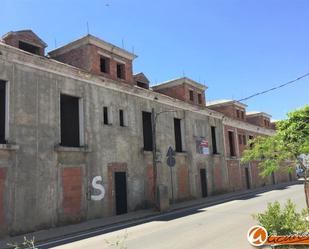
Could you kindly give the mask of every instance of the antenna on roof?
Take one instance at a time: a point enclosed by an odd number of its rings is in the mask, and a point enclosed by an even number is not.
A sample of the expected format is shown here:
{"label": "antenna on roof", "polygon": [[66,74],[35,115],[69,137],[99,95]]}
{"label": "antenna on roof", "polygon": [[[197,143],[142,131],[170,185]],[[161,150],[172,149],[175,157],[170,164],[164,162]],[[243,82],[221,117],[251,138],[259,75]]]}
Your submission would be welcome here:
{"label": "antenna on roof", "polygon": [[89,25],[87,20],[86,24],[87,28],[87,34],[88,36],[90,32],[89,31]]}
{"label": "antenna on roof", "polygon": [[55,37],[54,39],[54,45],[56,49],[57,47],[57,41]]}
{"label": "antenna on roof", "polygon": [[132,54],[134,54],[135,50],[133,45],[132,48]]}
{"label": "antenna on roof", "polygon": [[124,50],[124,38],[122,38],[122,47]]}
{"label": "antenna on roof", "polygon": [[185,77],[185,71],[183,69],[182,74],[183,72],[183,77]]}

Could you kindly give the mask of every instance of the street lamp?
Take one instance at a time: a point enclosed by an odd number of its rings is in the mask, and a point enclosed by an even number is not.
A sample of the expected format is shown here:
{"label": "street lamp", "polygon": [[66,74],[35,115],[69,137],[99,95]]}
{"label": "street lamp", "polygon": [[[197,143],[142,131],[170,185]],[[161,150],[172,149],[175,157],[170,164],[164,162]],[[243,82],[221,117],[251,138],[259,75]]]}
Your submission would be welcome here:
{"label": "street lamp", "polygon": [[175,110],[169,110],[158,112],[156,113],[154,108],[152,108],[152,116],[151,114],[152,120],[152,144],[153,164],[154,182],[153,192],[154,192],[155,203],[155,207],[158,211],[160,209],[158,204],[157,187],[158,183],[157,185],[157,153],[156,134],[156,123],[160,114],[170,112],[178,112]]}

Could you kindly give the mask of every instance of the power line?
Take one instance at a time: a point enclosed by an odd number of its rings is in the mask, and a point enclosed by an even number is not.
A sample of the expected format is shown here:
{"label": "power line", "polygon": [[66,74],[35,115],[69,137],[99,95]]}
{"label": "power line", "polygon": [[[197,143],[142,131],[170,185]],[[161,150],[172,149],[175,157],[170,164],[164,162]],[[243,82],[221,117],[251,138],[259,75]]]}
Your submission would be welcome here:
{"label": "power line", "polygon": [[264,91],[253,94],[249,96],[235,101],[236,102],[240,102],[245,101],[252,98],[260,95],[265,94],[272,91],[276,90],[285,86],[291,84],[300,80],[304,78],[309,76],[309,73],[307,73],[295,79],[280,85]]}

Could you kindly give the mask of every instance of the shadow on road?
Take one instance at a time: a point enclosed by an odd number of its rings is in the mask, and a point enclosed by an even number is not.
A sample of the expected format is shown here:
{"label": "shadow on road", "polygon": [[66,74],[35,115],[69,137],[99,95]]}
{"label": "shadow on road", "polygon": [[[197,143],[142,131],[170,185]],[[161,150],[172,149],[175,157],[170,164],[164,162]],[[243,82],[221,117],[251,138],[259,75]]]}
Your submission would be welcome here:
{"label": "shadow on road", "polygon": [[207,211],[208,210],[200,210],[202,209],[235,200],[246,200],[258,197],[260,194],[274,190],[284,190],[292,185],[296,185],[303,184],[303,180],[299,180],[296,184],[295,181],[293,184],[287,185],[278,186],[278,185],[269,186],[248,192],[242,192],[238,194],[227,195],[227,194],[224,195],[206,198],[198,202],[194,203],[194,206],[189,207],[182,209],[170,211],[166,213],[158,214],[158,213],[149,217],[144,218],[130,221],[123,223],[119,223],[77,233],[66,236],[61,237],[45,243],[43,242],[36,246],[39,248],[50,248],[85,239],[119,230],[124,229],[143,224],[155,221],[159,221],[166,222],[188,216]]}

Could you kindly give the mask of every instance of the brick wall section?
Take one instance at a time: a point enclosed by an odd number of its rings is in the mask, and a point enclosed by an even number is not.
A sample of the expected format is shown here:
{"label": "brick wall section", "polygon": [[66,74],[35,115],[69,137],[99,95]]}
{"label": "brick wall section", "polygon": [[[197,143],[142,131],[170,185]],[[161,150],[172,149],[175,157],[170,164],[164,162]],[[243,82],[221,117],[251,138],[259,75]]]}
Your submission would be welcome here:
{"label": "brick wall section", "polygon": [[[224,114],[225,116],[240,120],[245,121],[246,121],[245,109],[243,108],[237,107],[233,104],[229,104],[231,105],[214,106],[208,106],[208,108],[219,112]],[[241,118],[241,112],[239,118],[237,118],[237,110],[243,111],[244,113],[244,119]]]}
{"label": "brick wall section", "polygon": [[222,180],[223,179],[222,175],[220,158],[216,157],[214,157],[214,178],[215,188],[215,192],[219,193],[223,191],[224,189],[223,183]]}
{"label": "brick wall section", "polygon": [[179,85],[177,86],[161,89],[155,90],[155,91],[171,97],[184,101],[186,100],[186,96],[185,89],[183,85]]}
{"label": "brick wall section", "polygon": [[81,209],[82,191],[82,169],[79,167],[72,167],[70,168],[64,168],[62,171],[62,176],[63,198],[63,213],[67,215],[76,215],[80,214]]}
{"label": "brick wall section", "polygon": [[85,60],[85,58],[89,57],[90,51],[90,46],[88,45],[84,45],[82,46],[77,48],[69,51],[58,56],[52,58],[54,59],[61,62],[77,67],[83,69],[87,71],[90,71],[90,67],[89,60]]}
{"label": "brick wall section", "polygon": [[247,121],[252,124],[263,127],[270,128],[271,128],[271,124],[270,126],[266,126],[264,122],[264,120],[267,120],[269,123],[270,125],[270,119],[265,117],[261,115],[259,116],[247,116]]}
{"label": "brick wall section", "polygon": [[243,189],[242,176],[242,175],[239,164],[237,160],[228,160],[227,162],[229,181],[230,185],[230,189],[231,191],[235,191]]}
{"label": "brick wall section", "polygon": [[42,45],[40,41],[38,40],[36,36],[34,36],[32,32],[22,32],[20,33],[12,34],[3,39],[5,43],[14,47],[19,48],[19,41],[29,42],[29,43],[38,47],[39,47],[39,55],[44,56],[45,54],[45,49]]}
{"label": "brick wall section", "polygon": [[188,169],[187,165],[180,165],[178,169],[178,199],[184,199],[188,198]]}
{"label": "brick wall section", "polygon": [[[156,90],[156,88],[154,91],[158,92],[177,99],[184,101],[188,103],[200,106],[205,106],[206,99],[205,98],[205,91],[201,91],[201,90],[188,84],[183,84],[181,85],[180,85],[169,87],[164,88]],[[194,91],[193,92],[194,99],[192,102],[190,99],[190,90]],[[200,105],[198,102],[198,94],[201,94],[202,98],[202,101]]]}
{"label": "brick wall section", "polygon": [[[94,74],[103,76],[110,79],[120,81],[127,84],[134,85],[135,83],[133,76],[132,61],[115,55],[96,46],[91,44],[87,44],[71,50],[67,52],[52,58],[62,62],[85,70],[89,72]],[[109,73],[105,73],[101,72],[100,65],[100,59],[103,55],[98,52],[102,52],[108,55],[110,63],[109,66]],[[125,65],[125,79],[121,79],[117,78],[117,63],[120,63],[115,60],[116,59],[123,61]]]}
{"label": "brick wall section", "polygon": [[147,168],[147,184],[148,182],[147,191],[147,197],[148,201],[151,201],[149,202],[154,203],[154,174],[153,167],[152,165],[148,165]]}
{"label": "brick wall section", "polygon": [[5,222],[4,213],[5,215],[4,206],[4,201],[5,185],[6,173],[6,169],[4,168],[0,168],[0,225],[4,224]]}

